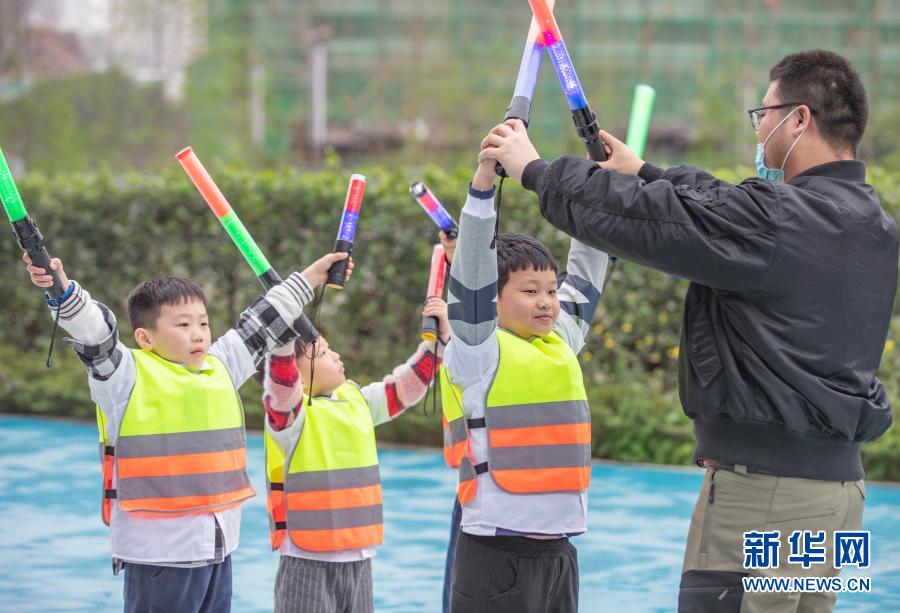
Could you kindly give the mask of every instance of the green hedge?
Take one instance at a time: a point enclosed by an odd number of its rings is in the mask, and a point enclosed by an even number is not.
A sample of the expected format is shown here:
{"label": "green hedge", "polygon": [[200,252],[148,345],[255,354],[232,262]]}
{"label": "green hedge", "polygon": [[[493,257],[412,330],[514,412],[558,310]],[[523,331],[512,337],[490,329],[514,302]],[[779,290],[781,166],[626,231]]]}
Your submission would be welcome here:
{"label": "green hedge", "polygon": [[[51,253],[62,257],[68,273],[119,314],[122,337],[130,344],[130,332],[124,313],[124,298],[136,283],[156,273],[187,275],[207,290],[214,335],[225,331],[261,288],[183,173],[176,167],[163,176],[97,174],[29,175],[18,181],[24,199],[46,236]],[[674,463],[689,463],[692,447],[691,423],[682,415],[677,396],[676,362],[685,282],[627,262],[619,264],[601,301],[582,360],[595,422],[595,456],[617,460]],[[368,167],[352,169],[367,174],[368,184],[355,251],[356,273],[345,291],[327,293],[318,324],[344,359],[352,376],[363,383],[382,376],[408,355],[415,345],[435,228],[406,192],[409,182],[421,176],[455,216],[462,203],[470,170],[450,172],[432,166],[422,171],[399,168]],[[274,265],[284,274],[302,267],[331,248],[350,171],[333,161],[322,172],[253,172],[232,168],[211,168],[214,177]],[[93,417],[81,366],[73,355],[61,347],[53,370],[42,367],[51,323],[38,291],[27,282],[15,241],[9,236],[0,245],[0,366],[1,411]],[[567,238],[540,219],[533,197],[511,182],[504,187],[501,221],[504,230],[531,233],[546,243],[561,261],[565,261]],[[894,428],[878,442],[865,448],[869,478],[900,480],[900,429]],[[380,436],[389,440],[439,444],[439,416],[423,416],[420,410],[381,429]],[[900,334],[900,317],[896,308],[880,374],[894,399],[900,389],[900,355],[894,343]],[[891,214],[900,214],[900,173],[872,168],[869,177]],[[243,390],[250,425],[261,424],[259,386],[251,382]],[[719,173],[736,181],[747,168]]]}

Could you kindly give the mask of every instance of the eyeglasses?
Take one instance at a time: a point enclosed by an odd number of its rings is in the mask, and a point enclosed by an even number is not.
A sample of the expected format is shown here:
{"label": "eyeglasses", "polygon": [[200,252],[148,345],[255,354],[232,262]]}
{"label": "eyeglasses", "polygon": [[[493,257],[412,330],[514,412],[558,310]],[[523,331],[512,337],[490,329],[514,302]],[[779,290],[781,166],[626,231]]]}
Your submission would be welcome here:
{"label": "eyeglasses", "polygon": [[[754,130],[758,130],[762,119],[765,115],[762,111],[774,110],[804,104],[799,102],[793,102],[789,103],[785,103],[777,105],[765,106],[748,110],[749,119]],[[815,112],[810,109],[811,112]]]}

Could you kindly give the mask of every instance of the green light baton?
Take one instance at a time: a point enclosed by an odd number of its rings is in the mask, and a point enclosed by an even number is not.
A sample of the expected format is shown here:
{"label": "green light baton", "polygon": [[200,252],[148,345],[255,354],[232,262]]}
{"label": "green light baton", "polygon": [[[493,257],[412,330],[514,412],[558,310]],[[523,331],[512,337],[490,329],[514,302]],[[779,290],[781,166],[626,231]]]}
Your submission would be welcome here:
{"label": "green light baton", "polygon": [[[268,261],[265,256],[190,147],[186,147],[175,156],[238,249],[250,266],[262,285],[267,290],[282,282],[282,279]],[[307,342],[314,342],[320,335],[306,316],[301,314],[291,327]]]}
{"label": "green light baton", "polygon": [[14,181],[2,151],[0,149],[0,199],[15,233],[19,247],[29,255],[33,265],[44,269],[53,279],[52,287],[47,291],[51,299],[56,299],[63,295],[65,290],[57,273],[50,268],[50,256],[43,244],[43,236],[34,222],[28,214]]}
{"label": "green light baton", "polygon": [[626,145],[636,153],[638,157],[642,157],[645,149],[656,92],[651,86],[643,84],[638,84],[635,89],[626,141]]}

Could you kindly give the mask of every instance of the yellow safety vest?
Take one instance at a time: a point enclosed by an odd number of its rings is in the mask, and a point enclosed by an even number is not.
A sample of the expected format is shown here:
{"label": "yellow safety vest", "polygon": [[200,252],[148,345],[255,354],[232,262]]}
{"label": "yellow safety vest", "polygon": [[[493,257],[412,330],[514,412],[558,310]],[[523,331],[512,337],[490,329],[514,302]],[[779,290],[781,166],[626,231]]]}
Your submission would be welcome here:
{"label": "yellow safety vest", "polygon": [[319,552],[347,550],[378,546],[383,539],[382,495],[373,420],[368,404],[357,386],[347,381],[335,391],[336,398],[314,397],[311,405],[304,404],[305,416],[301,435],[296,445],[286,456],[267,431],[265,437],[267,483],[269,494],[267,505],[270,521],[270,539],[273,549],[280,548],[286,530],[293,543],[302,549]]}
{"label": "yellow safety vest", "polygon": [[486,398],[484,422],[465,420],[467,428],[486,427],[488,432],[488,462],[473,467],[469,457],[463,457],[459,469],[458,497],[462,505],[470,502],[476,494],[476,475],[488,471],[497,485],[508,493],[535,494],[564,491],[583,492],[589,487],[591,452],[591,420],[581,371],[576,355],[556,332],[526,340],[502,329],[498,331],[499,361],[497,371]]}
{"label": "yellow safety vest", "polygon": [[[246,471],[246,443],[243,411],[231,378],[224,364],[214,356],[207,356],[212,368],[204,371],[192,371],[146,350],[132,350],[136,368],[135,383],[124,412],[114,446],[110,445],[105,418],[98,406],[97,411],[104,490],[102,518],[109,525],[111,502],[115,498],[124,511],[173,515],[219,511],[235,506],[255,495]],[[112,489],[113,473],[116,478],[116,488]]]}

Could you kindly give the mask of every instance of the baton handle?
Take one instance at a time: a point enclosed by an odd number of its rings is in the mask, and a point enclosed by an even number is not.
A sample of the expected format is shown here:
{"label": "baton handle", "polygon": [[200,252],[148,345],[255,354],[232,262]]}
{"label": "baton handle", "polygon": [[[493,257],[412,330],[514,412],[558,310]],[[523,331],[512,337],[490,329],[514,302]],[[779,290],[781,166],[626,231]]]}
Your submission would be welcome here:
{"label": "baton handle", "polygon": [[[343,289],[345,281],[346,269],[350,259],[348,255],[348,258],[334,262],[329,269],[326,283],[328,287],[339,290]],[[353,241],[336,240],[334,246],[333,253],[344,252],[352,254]]]}
{"label": "baton handle", "polygon": [[53,278],[53,285],[47,290],[51,298],[59,298],[65,291],[58,273],[50,268],[50,262],[51,258],[43,242],[43,237],[37,226],[29,216],[11,223],[20,248],[28,254],[34,266],[42,268]]}

